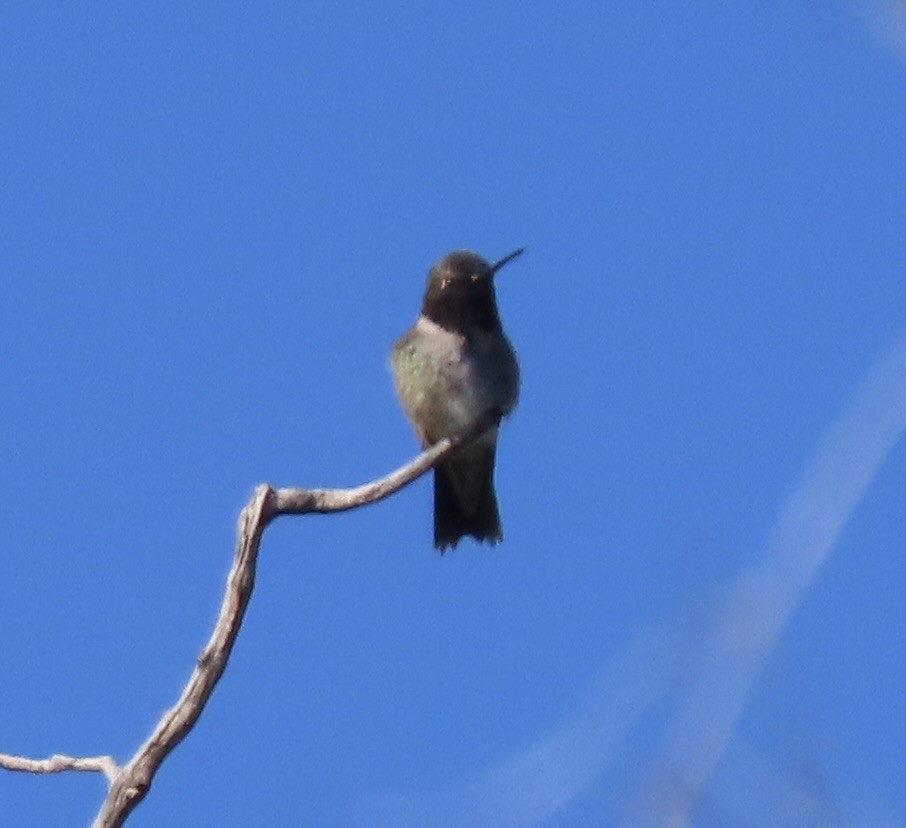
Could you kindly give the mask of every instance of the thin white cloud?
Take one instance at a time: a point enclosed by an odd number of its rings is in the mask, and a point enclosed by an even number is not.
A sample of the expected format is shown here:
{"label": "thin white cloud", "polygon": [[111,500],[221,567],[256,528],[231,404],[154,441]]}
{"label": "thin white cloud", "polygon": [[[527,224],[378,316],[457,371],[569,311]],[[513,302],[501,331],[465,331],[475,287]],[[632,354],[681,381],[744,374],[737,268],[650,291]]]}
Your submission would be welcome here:
{"label": "thin white cloud", "polygon": [[771,533],[763,561],[730,586],[704,631],[680,617],[658,632],[639,635],[590,687],[575,712],[554,730],[500,764],[452,782],[439,790],[380,796],[363,804],[357,824],[407,826],[523,828],[540,824],[577,796],[614,758],[621,743],[641,715],[668,692],[683,689],[641,797],[642,805],[634,823],[646,822],[659,828],[689,828],[693,813],[725,751],[755,679],[769,657],[788,618],[829,553],[873,477],[906,427],[906,340],[875,365],[849,407],[824,436],[810,465],[785,505]]}
{"label": "thin white cloud", "polygon": [[652,825],[667,827],[691,826],[691,816],[727,746],[756,676],[770,655],[786,621],[830,553],[848,519],[894,444],[906,429],[906,341],[875,366],[847,410],[824,437],[810,466],[784,507],[772,532],[763,562],[735,583],[728,595],[710,639],[704,644],[705,667],[685,694],[672,721],[645,800]]}
{"label": "thin white cloud", "polygon": [[869,30],[874,34],[877,39],[901,58],[906,59],[906,0],[869,0],[865,7]]}
{"label": "thin white cloud", "polygon": [[892,823],[883,820],[881,812],[861,802],[842,808],[831,790],[823,769],[808,749],[791,754],[788,749],[782,767],[735,739],[732,757],[728,756],[720,772],[728,781],[721,790],[733,792],[732,796],[712,797],[712,807],[730,824],[753,826],[769,825],[806,826],[825,828],[851,828],[855,825],[881,827]]}

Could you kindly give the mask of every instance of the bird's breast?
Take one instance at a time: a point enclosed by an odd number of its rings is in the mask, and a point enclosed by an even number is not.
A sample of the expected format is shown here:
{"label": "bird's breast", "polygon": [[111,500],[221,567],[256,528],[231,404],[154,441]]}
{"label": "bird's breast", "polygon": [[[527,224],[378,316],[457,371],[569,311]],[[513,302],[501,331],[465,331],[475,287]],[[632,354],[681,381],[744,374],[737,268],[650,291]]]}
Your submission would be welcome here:
{"label": "bird's breast", "polygon": [[508,414],[517,403],[519,379],[515,356],[506,338],[500,333],[477,331],[470,337],[446,329],[421,316],[415,326],[394,349],[393,364],[398,394],[408,415],[426,443],[465,432],[492,409]]}

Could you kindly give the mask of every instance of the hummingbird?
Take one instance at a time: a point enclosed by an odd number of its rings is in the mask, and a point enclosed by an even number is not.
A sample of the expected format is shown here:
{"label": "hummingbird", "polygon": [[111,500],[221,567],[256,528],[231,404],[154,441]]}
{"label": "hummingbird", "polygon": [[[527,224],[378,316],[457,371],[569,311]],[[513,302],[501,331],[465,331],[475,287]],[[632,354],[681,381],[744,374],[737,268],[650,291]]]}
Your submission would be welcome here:
{"label": "hummingbird", "polygon": [[[472,251],[458,250],[445,255],[430,270],[420,313],[413,327],[392,346],[391,363],[397,395],[424,449],[444,438],[459,438],[488,417],[495,423],[512,412],[518,400],[520,380],[516,355],[502,327],[496,302],[495,275],[506,264],[523,253],[521,247],[492,264]],[[456,448],[434,468],[434,544],[440,552],[455,546],[465,534],[492,545],[503,539],[493,478],[498,431],[496,424],[477,439]]]}

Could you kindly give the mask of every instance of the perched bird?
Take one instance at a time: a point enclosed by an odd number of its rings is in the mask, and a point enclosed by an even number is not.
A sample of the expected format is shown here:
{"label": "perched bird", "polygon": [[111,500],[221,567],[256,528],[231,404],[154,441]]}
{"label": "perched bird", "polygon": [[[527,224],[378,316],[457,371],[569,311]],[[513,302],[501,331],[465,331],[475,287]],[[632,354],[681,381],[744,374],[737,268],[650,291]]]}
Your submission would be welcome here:
{"label": "perched bird", "polygon": [[[471,251],[455,251],[445,256],[430,269],[420,315],[411,329],[392,347],[391,362],[397,394],[424,448],[446,437],[455,438],[478,426],[482,418],[491,417],[497,422],[512,411],[517,403],[520,381],[516,355],[500,324],[493,279],[501,267],[524,252],[522,247],[492,264]],[[465,534],[494,545],[503,538],[493,480],[497,439],[496,424],[478,439],[455,449],[434,469],[434,542],[439,551],[454,547]]]}

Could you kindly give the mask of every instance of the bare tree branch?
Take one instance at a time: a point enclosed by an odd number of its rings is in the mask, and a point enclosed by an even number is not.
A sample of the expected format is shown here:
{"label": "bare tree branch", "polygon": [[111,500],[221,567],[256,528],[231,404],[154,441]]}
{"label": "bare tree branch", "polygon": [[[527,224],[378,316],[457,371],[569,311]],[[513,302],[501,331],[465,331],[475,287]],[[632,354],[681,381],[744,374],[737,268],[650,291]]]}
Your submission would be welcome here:
{"label": "bare tree branch", "polygon": [[273,488],[260,484],[240,514],[237,530],[237,546],[227,579],[225,594],[212,635],[200,654],[195,667],[175,706],[165,712],[148,738],[122,768],[110,756],[81,758],[57,756],[42,760],[0,754],[0,768],[36,773],[54,773],[71,770],[104,772],[109,784],[107,796],[91,828],[119,828],[147,794],[157,771],[168,755],[194,727],[223,673],[239,632],[254,584],[257,559],[263,530],[275,517],[282,515],[346,511],[380,501],[398,491],[424,474],[458,445],[469,442],[497,423],[499,416],[490,415],[458,440],[445,439],[427,449],[412,461],[383,478],[352,489],[325,489]]}
{"label": "bare tree branch", "polygon": [[[455,444],[449,440],[442,440],[422,453],[419,457],[381,479],[350,489],[314,489],[282,488],[273,491],[271,518],[281,515],[334,512],[350,510],[382,500],[414,481],[432,468]],[[481,434],[488,428],[486,423],[481,430],[473,433]],[[457,443],[468,442],[466,438]]]}
{"label": "bare tree branch", "polygon": [[6,754],[0,754],[0,767],[10,770],[26,772],[36,774],[53,774],[71,770],[75,771],[96,772],[103,773],[110,784],[120,770],[113,758],[109,756],[103,756],[79,758],[56,754],[46,759],[32,759]]}

